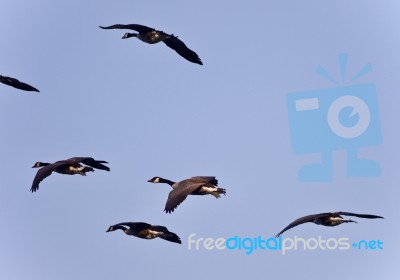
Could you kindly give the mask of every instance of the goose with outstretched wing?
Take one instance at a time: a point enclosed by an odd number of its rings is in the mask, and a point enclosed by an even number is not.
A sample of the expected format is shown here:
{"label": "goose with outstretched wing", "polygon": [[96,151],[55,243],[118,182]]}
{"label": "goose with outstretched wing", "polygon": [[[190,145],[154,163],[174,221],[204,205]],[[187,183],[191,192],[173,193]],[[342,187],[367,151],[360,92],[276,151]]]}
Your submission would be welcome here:
{"label": "goose with outstretched wing", "polygon": [[339,225],[343,223],[357,223],[357,222],[349,219],[345,219],[341,216],[350,216],[362,218],[374,219],[378,218],[382,218],[384,217],[374,215],[366,214],[359,214],[347,212],[327,212],[329,213],[324,213],[309,215],[300,218],[294,221],[287,226],[280,232],[276,236],[276,238],[283,234],[286,231],[301,224],[311,222],[320,225],[326,226],[330,226],[330,227]]}
{"label": "goose with outstretched wing", "polygon": [[162,31],[157,30],[143,25],[135,24],[117,24],[105,27],[99,26],[100,28],[105,29],[129,29],[139,32],[137,33],[125,33],[122,39],[129,39],[127,38],[135,37],[144,42],[150,44],[155,44],[160,42],[164,42],[167,46],[174,50],[181,56],[190,62],[202,65],[203,64],[201,60],[197,54],[186,46],[178,37],[172,34],[168,34]]}

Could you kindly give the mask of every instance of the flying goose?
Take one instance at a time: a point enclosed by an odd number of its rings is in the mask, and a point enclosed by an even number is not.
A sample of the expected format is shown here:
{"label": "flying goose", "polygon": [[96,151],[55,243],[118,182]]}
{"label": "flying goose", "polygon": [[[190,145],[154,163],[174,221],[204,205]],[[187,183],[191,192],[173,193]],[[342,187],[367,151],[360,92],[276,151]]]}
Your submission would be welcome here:
{"label": "flying goose", "polygon": [[0,82],[4,84],[8,85],[21,90],[30,91],[34,91],[39,92],[39,90],[33,87],[14,78],[9,77],[0,75]]}
{"label": "flying goose", "polygon": [[142,222],[126,222],[110,226],[106,232],[114,231],[119,229],[125,232],[125,234],[135,236],[139,238],[146,239],[153,239],[158,237],[168,241],[181,244],[181,240],[180,240],[179,236],[172,232],[170,232],[165,226],[152,225]]}
{"label": "flying goose", "polygon": [[170,185],[173,189],[169,194],[164,210],[166,213],[170,213],[174,211],[177,206],[185,200],[188,195],[205,195],[210,194],[216,197],[216,198],[220,198],[220,194],[226,194],[226,189],[215,187],[218,185],[218,181],[215,177],[207,176],[197,176],[189,179],[186,179],[179,182],[175,182],[159,177],[154,177],[147,181],[153,183],[165,183]]}
{"label": "flying goose", "polygon": [[378,218],[382,218],[384,217],[374,215],[366,214],[358,214],[347,212],[330,212],[328,213],[323,213],[310,215],[302,217],[296,220],[291,223],[275,236],[277,238],[286,231],[294,227],[304,223],[310,222],[314,223],[318,225],[329,226],[333,227],[339,225],[343,223],[358,223],[350,219],[346,220],[341,216],[352,216],[362,218],[374,219]]}
{"label": "flying goose", "polygon": [[[86,172],[93,172],[94,168],[103,170],[110,171],[110,167],[103,165],[103,163],[109,163],[105,161],[99,161],[94,159],[90,157],[74,157],[69,159],[65,160],[58,161],[54,163],[50,164],[51,163],[36,162],[32,168],[40,168],[37,173],[33,181],[30,191],[35,193],[39,188],[39,184],[42,180],[51,175],[53,171],[61,174],[72,175],[79,174],[86,177]],[[82,163],[89,166],[85,166],[81,165]]]}
{"label": "flying goose", "polygon": [[111,26],[105,27],[99,26],[100,28],[105,29],[129,29],[137,31],[139,33],[125,33],[122,39],[127,39],[131,37],[135,37],[144,42],[150,44],[154,44],[158,43],[162,41],[169,47],[176,51],[180,55],[189,61],[198,64],[203,65],[202,61],[196,53],[188,48],[178,37],[172,34],[168,34],[158,30],[143,25],[135,24],[116,24]]}

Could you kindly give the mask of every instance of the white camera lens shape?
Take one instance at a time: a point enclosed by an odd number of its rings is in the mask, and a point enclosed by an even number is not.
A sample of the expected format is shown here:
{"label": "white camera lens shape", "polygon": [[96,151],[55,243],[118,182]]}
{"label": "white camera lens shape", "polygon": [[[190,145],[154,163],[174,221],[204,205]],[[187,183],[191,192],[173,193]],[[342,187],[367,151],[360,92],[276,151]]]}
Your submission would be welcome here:
{"label": "white camera lens shape", "polygon": [[[355,96],[347,95],[337,98],[330,106],[327,115],[328,123],[331,129],[334,133],[340,137],[348,139],[357,137],[364,133],[368,127],[370,123],[370,112],[368,107],[366,103],[361,99]],[[340,122],[339,118],[339,114],[341,110],[346,107],[352,107],[353,111],[349,117],[351,117],[356,114],[359,114],[359,119],[357,123],[353,126],[349,127],[345,126]]]}

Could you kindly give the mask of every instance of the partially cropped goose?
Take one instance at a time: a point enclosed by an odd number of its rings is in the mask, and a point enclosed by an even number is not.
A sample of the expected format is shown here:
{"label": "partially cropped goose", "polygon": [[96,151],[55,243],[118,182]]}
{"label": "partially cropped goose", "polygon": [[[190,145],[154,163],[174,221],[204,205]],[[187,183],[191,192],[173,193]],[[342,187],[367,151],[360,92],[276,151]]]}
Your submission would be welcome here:
{"label": "partially cropped goose", "polygon": [[332,212],[327,213],[323,213],[310,215],[302,217],[296,220],[291,223],[275,236],[278,237],[286,231],[294,227],[304,223],[310,222],[314,223],[318,225],[329,226],[331,227],[339,225],[343,223],[357,223],[357,222],[349,219],[347,220],[341,216],[352,216],[362,218],[374,219],[378,218],[382,218],[384,217],[374,215],[366,214],[358,214],[347,212]]}
{"label": "partially cropped goose", "polygon": [[0,82],[9,86],[11,86],[18,89],[26,91],[34,91],[39,92],[39,90],[28,84],[21,82],[18,80],[14,78],[9,77],[0,75]]}
{"label": "partially cropped goose", "polygon": [[185,200],[188,195],[205,195],[210,194],[217,198],[220,198],[220,194],[226,194],[226,190],[222,188],[217,187],[218,181],[215,177],[209,176],[197,176],[187,179],[183,180],[179,182],[175,182],[159,177],[154,177],[147,181],[153,183],[165,183],[170,185],[173,189],[169,194],[164,210],[166,213],[170,213],[174,211],[177,206]]}
{"label": "partially cropped goose", "polygon": [[105,29],[129,29],[137,31],[139,33],[126,33],[121,39],[126,39],[131,37],[135,37],[144,42],[150,44],[154,44],[158,43],[162,41],[169,47],[176,51],[180,55],[189,61],[198,64],[202,65],[203,64],[201,60],[197,54],[186,46],[178,37],[172,34],[168,34],[162,31],[156,30],[152,28],[142,25],[136,24],[116,24],[111,26],[105,27],[99,26],[100,28]]}
{"label": "partially cropped goose", "polygon": [[[36,162],[32,168],[40,168],[37,173],[32,183],[31,192],[36,192],[39,188],[39,183],[44,179],[52,174],[52,172],[56,172],[61,174],[72,175],[79,174],[86,177],[86,172],[93,172],[94,168],[103,170],[110,171],[110,168],[102,164],[108,162],[94,159],[90,157],[74,157],[69,159],[65,160],[58,161],[54,163],[50,163]],[[82,163],[88,166],[80,165]]]}
{"label": "partially cropped goose", "polygon": [[141,222],[126,222],[110,226],[106,232],[114,231],[119,229],[125,232],[125,234],[135,236],[139,238],[146,239],[153,239],[158,237],[165,240],[172,242],[181,244],[181,240],[180,240],[179,236],[174,233],[169,231],[166,227],[162,226],[155,225],[151,225],[147,223]]}

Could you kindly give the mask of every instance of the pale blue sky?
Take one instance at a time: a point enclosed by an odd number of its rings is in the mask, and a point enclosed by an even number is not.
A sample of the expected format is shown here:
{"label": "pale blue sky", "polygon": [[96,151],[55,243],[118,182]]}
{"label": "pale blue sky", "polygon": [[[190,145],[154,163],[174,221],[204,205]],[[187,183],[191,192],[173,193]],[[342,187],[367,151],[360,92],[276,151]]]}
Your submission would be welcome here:
{"label": "pale blue sky", "polygon": [[[2,3],[0,13],[2,30],[0,74],[17,78],[39,89],[40,94],[25,92],[0,84],[1,177],[0,214],[0,279],[108,279],[144,277],[186,279],[261,277],[315,279],[393,279],[400,274],[398,262],[400,256],[398,216],[399,142],[398,124],[400,47],[398,1],[205,1],[195,3],[184,1],[33,1],[13,0]],[[340,78],[338,54],[348,52],[348,74],[353,75],[367,63],[373,64],[373,71],[356,83],[374,83],[377,88],[383,144],[360,149],[362,156],[380,161],[383,176],[376,178],[348,178],[345,173],[346,152],[337,150],[333,155],[333,181],[329,183],[301,183],[297,177],[297,170],[305,164],[319,159],[319,155],[294,155],[291,148],[286,96],[291,92],[335,87],[315,73],[316,65],[322,65],[336,78]],[[383,215],[385,220],[357,219],[359,223],[330,228],[307,224],[288,231],[285,236],[363,239],[381,239],[384,243],[384,251],[292,251],[283,256],[279,252],[257,251],[248,256],[242,251],[188,251],[187,238],[193,232],[199,237],[273,236],[289,223],[300,216],[327,211],[345,211]],[[162,212],[170,187],[145,182],[155,175],[178,181],[195,175],[215,175],[228,194],[217,201],[212,197],[190,197],[170,216]],[[202,58],[204,66],[189,63],[163,44],[150,46],[135,39],[121,40],[124,30],[102,30],[98,27],[118,23],[139,23],[177,35]],[[111,172],[97,171],[85,177],[54,174],[42,182],[37,193],[28,192],[36,172],[31,166],[37,161],[52,162],[74,156],[88,156],[109,161]],[[121,232],[104,233],[110,225],[125,221],[142,221],[166,226],[181,237],[183,244],[179,245],[159,239],[149,241],[127,236]],[[174,270],[174,276],[164,276]]]}

